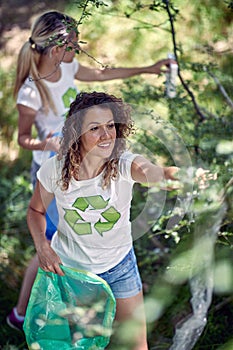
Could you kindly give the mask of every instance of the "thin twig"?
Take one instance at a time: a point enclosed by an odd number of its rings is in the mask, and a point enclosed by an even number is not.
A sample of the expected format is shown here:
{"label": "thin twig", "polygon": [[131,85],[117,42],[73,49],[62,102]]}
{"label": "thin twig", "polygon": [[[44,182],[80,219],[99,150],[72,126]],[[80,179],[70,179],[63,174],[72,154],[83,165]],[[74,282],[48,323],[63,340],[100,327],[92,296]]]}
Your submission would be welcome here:
{"label": "thin twig", "polygon": [[226,305],[232,302],[233,300],[233,296],[230,296],[226,298],[222,301],[216,305],[215,304],[214,311],[218,311],[219,310]]}
{"label": "thin twig", "polygon": [[177,52],[176,36],[175,35],[174,22],[173,17],[170,10],[170,1],[168,0],[164,0],[164,2],[166,6],[165,7],[169,17],[171,28],[172,37],[174,52],[175,58],[177,62],[178,66],[178,75],[181,82],[184,88],[187,92],[191,99],[195,109],[200,118],[200,122],[203,122],[206,118],[204,114],[202,113],[200,108],[196,101],[196,100],[193,94],[188,85],[184,80],[181,74],[179,66],[179,62]]}
{"label": "thin twig", "polygon": [[205,69],[205,70],[210,77],[212,77],[219,89],[222,94],[225,98],[227,102],[227,103],[233,110],[233,102],[230,98],[223,86],[221,84],[218,78],[212,73],[207,69]]}

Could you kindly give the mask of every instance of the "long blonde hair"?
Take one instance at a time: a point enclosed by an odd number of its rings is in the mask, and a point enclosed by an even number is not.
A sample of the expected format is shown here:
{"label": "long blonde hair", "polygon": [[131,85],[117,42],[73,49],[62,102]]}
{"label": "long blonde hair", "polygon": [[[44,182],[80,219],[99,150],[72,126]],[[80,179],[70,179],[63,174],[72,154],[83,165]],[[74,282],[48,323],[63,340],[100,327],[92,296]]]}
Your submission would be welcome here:
{"label": "long blonde hair", "polygon": [[31,36],[27,42],[22,47],[18,55],[17,70],[14,91],[14,96],[16,97],[19,90],[27,78],[34,80],[40,94],[43,107],[47,113],[49,108],[50,108],[56,113],[55,105],[47,88],[42,79],[38,75],[38,67],[41,56],[47,54],[51,47],[58,45],[62,46],[62,45],[66,44],[66,40],[68,35],[71,30],[75,30],[77,33],[77,24],[74,19],[62,13],[55,11],[50,11],[43,14],[38,18],[36,20],[32,26],[31,31]]}

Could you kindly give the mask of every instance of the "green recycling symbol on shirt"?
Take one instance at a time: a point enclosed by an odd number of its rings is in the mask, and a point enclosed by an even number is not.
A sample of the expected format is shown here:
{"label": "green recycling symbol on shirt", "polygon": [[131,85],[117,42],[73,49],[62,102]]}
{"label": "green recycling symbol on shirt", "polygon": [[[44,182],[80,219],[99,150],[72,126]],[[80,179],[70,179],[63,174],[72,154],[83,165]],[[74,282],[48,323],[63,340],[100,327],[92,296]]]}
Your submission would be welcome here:
{"label": "green recycling symbol on shirt", "polygon": [[[91,210],[95,210],[105,209],[109,203],[109,199],[105,201],[102,196],[98,195],[93,196],[83,197],[78,197],[72,205],[75,209],[64,209],[65,211],[64,219],[73,230],[76,234],[81,235],[92,234],[91,223],[85,222],[81,215],[80,215],[76,209],[80,210],[83,212],[85,212],[87,208],[91,208]],[[119,219],[121,214],[112,206],[102,212],[101,215],[105,221],[98,220],[94,225],[94,227],[98,233],[102,236],[104,232],[111,230]]]}

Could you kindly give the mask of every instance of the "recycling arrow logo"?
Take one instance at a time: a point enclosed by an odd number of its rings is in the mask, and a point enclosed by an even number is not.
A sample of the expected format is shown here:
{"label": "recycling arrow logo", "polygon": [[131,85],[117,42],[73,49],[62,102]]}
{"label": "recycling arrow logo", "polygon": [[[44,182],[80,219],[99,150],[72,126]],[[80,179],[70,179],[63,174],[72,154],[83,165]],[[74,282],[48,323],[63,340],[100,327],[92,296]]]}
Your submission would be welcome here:
{"label": "recycling arrow logo", "polygon": [[85,221],[79,213],[77,209],[83,212],[85,212],[88,208],[92,210],[96,210],[105,209],[101,214],[101,218],[93,225],[95,229],[102,237],[104,232],[111,230],[119,219],[121,215],[116,209],[112,206],[106,209],[110,200],[104,200],[102,196],[98,195],[94,196],[82,197],[78,197],[72,206],[76,209],[64,209],[65,211],[64,219],[77,235],[83,235],[92,234],[92,230],[91,223]]}
{"label": "recycling arrow logo", "polygon": [[65,107],[68,108],[69,108],[71,102],[75,100],[77,94],[77,90],[74,88],[70,87],[65,93],[62,97],[63,102]]}

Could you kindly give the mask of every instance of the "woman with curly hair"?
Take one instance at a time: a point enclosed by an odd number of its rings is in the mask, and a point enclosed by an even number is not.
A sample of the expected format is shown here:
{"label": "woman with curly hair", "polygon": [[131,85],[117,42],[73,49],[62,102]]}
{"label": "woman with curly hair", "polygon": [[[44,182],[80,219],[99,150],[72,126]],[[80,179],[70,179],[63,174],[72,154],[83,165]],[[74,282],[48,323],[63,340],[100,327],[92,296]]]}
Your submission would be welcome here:
{"label": "woman with curly hair", "polygon": [[[133,248],[131,231],[130,212],[133,186],[135,182],[152,184],[167,179],[174,179],[174,175],[177,171],[176,167],[161,167],[153,164],[142,156],[129,152],[126,148],[126,139],[133,130],[133,125],[130,115],[130,107],[120,99],[108,94],[99,92],[85,93],[78,94],[71,106],[63,128],[63,136],[58,155],[47,160],[38,171],[36,188],[29,205],[27,217],[29,229],[33,238],[39,259],[39,264],[42,269],[59,275],[63,275],[61,264],[74,268],[85,270],[96,274],[102,278],[109,284],[116,299],[116,318],[117,322],[123,322],[134,318],[135,309],[143,304],[143,298],[142,285]],[[45,234],[46,224],[45,215],[47,207],[55,196],[59,215],[58,231],[54,235],[50,246]],[[135,331],[132,335],[135,350],[147,350],[146,325],[144,314],[140,312],[140,331]]]}

